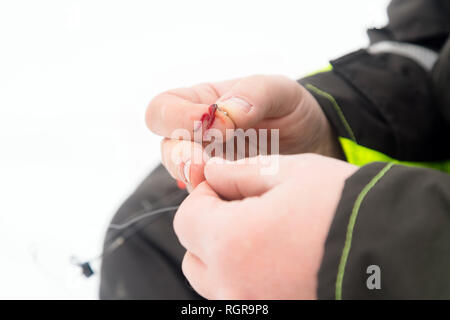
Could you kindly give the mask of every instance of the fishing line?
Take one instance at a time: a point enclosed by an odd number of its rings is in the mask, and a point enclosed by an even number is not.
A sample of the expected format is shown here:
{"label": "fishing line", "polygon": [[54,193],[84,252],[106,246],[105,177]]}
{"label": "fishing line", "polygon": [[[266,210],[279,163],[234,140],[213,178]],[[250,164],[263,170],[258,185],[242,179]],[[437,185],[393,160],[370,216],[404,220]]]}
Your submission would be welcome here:
{"label": "fishing line", "polygon": [[[95,257],[82,262],[75,257],[71,257],[71,263],[81,268],[82,274],[87,278],[93,275],[94,271],[91,266],[92,262],[98,260],[107,256],[113,252],[138,232],[140,229],[136,228],[130,233],[126,235],[121,234],[115,237],[113,241],[105,248],[101,254]],[[145,211],[137,217],[132,218],[125,222],[120,224],[110,224],[108,229],[120,231],[125,230],[143,220],[147,219],[151,220],[148,222],[150,223],[154,221],[163,213],[177,210],[179,206],[171,206],[149,211]],[[136,211],[133,215],[138,213]]]}
{"label": "fishing line", "polygon": [[169,211],[177,210],[179,206],[169,206],[171,207],[167,207],[158,209],[148,212],[145,213],[140,216],[131,219],[127,222],[120,224],[110,224],[109,229],[118,230],[122,230],[144,219],[148,218],[157,214]]}

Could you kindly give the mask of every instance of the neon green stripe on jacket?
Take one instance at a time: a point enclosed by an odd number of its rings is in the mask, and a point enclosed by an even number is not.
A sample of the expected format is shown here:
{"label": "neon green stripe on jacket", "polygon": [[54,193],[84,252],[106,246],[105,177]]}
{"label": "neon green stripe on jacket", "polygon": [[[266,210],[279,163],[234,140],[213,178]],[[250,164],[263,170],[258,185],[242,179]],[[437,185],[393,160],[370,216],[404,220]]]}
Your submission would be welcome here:
{"label": "neon green stripe on jacket", "polygon": [[[429,162],[401,161],[388,156],[380,152],[358,144],[355,136],[342,111],[337,102],[332,95],[308,83],[305,87],[315,93],[329,100],[333,106],[348,134],[352,139],[341,137],[339,139],[342,148],[348,162],[355,165],[362,166],[374,162],[390,162],[398,164],[416,167],[424,167],[439,170],[450,174],[450,159],[441,161]],[[311,74],[312,75],[323,72],[327,72],[333,70],[333,67],[330,63],[328,66]]]}
{"label": "neon green stripe on jacket", "polygon": [[339,137],[340,143],[348,162],[356,165],[361,166],[365,165],[369,163],[378,161],[385,162],[391,162],[404,165],[418,167],[425,167],[434,169],[442,171],[450,174],[450,160],[431,162],[421,162],[401,161],[390,157],[378,151],[362,146],[351,140],[343,137]]}

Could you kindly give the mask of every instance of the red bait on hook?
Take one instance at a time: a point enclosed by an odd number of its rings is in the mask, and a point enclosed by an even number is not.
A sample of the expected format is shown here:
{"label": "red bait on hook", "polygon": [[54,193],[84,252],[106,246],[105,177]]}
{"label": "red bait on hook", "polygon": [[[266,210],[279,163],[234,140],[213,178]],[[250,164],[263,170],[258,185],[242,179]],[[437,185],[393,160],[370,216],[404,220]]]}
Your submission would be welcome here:
{"label": "red bait on hook", "polygon": [[205,126],[206,130],[208,130],[213,124],[215,120],[216,115],[215,115],[217,108],[218,110],[218,106],[217,104],[213,104],[209,106],[208,111],[208,112],[203,114],[200,120],[201,124],[206,123]]}

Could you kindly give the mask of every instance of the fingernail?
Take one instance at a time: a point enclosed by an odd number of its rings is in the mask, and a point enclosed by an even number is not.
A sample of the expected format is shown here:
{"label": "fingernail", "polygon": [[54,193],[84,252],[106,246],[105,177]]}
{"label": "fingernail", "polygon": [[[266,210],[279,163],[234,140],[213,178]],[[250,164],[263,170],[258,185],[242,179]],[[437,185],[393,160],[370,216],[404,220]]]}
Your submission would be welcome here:
{"label": "fingernail", "polygon": [[232,97],[218,103],[219,107],[222,105],[227,109],[229,109],[238,108],[247,113],[251,110],[252,105],[243,99],[238,97]]}
{"label": "fingernail", "polygon": [[188,185],[190,185],[191,184],[190,179],[190,171],[191,161],[190,159],[186,161],[182,167],[179,168],[182,169],[180,173],[181,173],[181,177],[182,177],[184,182]]}

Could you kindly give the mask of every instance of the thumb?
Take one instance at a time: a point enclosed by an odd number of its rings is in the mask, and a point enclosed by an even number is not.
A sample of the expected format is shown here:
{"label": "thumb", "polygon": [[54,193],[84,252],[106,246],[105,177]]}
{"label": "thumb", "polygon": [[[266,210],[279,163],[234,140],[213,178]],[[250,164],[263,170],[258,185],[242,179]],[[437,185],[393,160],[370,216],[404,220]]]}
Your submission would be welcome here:
{"label": "thumb", "polygon": [[255,126],[262,120],[268,118],[279,118],[292,112],[298,104],[298,102],[301,98],[302,91],[300,85],[294,81],[284,76],[274,76],[256,75],[241,79],[237,82],[226,92],[216,102],[220,109],[226,112],[233,121],[237,128],[247,129]]}
{"label": "thumb", "polygon": [[278,162],[285,162],[286,159],[277,155],[271,156],[261,156],[250,158],[246,158],[236,161],[230,161],[220,158],[211,158],[206,164],[204,168],[204,174],[207,182],[214,191],[222,197],[228,200],[239,200],[247,197],[258,196],[266,192],[282,182],[286,175],[282,172],[280,168],[287,167]]}

